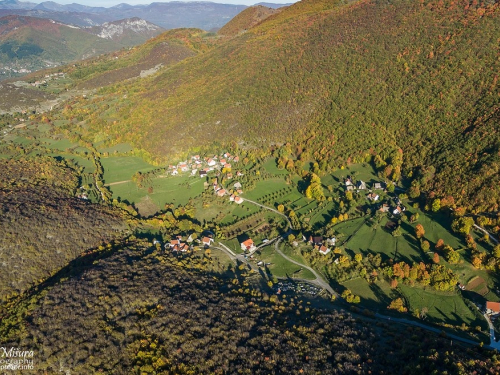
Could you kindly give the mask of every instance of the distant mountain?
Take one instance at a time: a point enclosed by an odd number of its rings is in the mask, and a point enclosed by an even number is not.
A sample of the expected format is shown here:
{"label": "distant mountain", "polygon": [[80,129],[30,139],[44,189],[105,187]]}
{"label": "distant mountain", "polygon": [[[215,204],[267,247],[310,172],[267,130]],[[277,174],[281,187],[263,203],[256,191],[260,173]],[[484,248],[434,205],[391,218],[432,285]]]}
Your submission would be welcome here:
{"label": "distant mountain", "polygon": [[3,0],[1,1],[0,2],[0,9],[32,9],[38,4],[34,3],[28,2],[23,2],[15,0]]}
{"label": "distant mountain", "polygon": [[189,27],[199,28],[205,30],[218,29],[248,6],[243,5],[221,4],[210,2],[155,2],[148,5],[131,5],[123,3],[110,8],[98,7],[93,7],[77,4],[62,5],[52,1],[48,1],[37,4],[26,2],[20,2],[16,0],[2,0],[0,4],[0,17],[11,14],[52,19],[59,22],[68,23],[82,27],[100,25],[105,22],[111,22],[123,19],[137,17],[148,21],[166,29]]}
{"label": "distant mountain", "polygon": [[278,4],[274,3],[261,2],[254,5],[255,6],[262,6],[264,7],[276,9],[286,7],[292,5],[293,3]]}
{"label": "distant mountain", "polygon": [[[219,29],[248,6],[244,5],[224,4],[203,1],[195,2],[156,2],[146,5],[133,5],[122,3],[109,8],[101,7],[92,7],[75,3],[64,5],[51,1],[43,2],[39,4],[14,0],[2,0],[0,4],[0,17],[12,14],[51,19],[64,23],[82,27],[95,26],[124,19],[138,17],[166,29],[180,28],[184,27],[197,28],[209,31]],[[276,9],[285,7],[292,4],[260,3],[256,5]]]}
{"label": "distant mountain", "polygon": [[66,5],[62,5],[52,1],[47,1],[36,5],[33,9],[50,11],[63,12],[78,12],[95,13],[99,13],[106,12],[108,8],[100,7],[91,7],[74,3]]}
{"label": "distant mountain", "polygon": [[40,9],[0,9],[0,17],[4,17],[10,15],[15,15],[48,19],[56,21],[65,24],[81,27],[97,26],[107,22],[111,22],[117,20],[109,17],[104,13],[90,13],[68,12],[57,12]]}
{"label": "distant mountain", "polygon": [[247,7],[243,5],[221,4],[209,2],[174,2],[162,3],[157,2],[144,6],[140,6],[113,8],[109,9],[108,14],[116,19],[138,17],[168,29],[186,27],[191,27],[209,30],[221,27]]}
{"label": "distant mountain", "polygon": [[64,24],[51,20],[23,16],[11,15],[0,19],[0,72],[4,78],[21,75],[32,71],[55,66],[75,60],[86,58],[126,47],[143,43],[147,40],[161,33],[163,29],[146,21],[138,19],[124,20],[104,24],[98,27],[90,28],[81,28]]}
{"label": "distant mountain", "polygon": [[130,46],[144,43],[147,40],[166,30],[160,27],[142,19],[135,17],[136,18],[127,19],[111,22],[106,22],[100,26],[84,29],[86,31],[101,38],[115,41],[120,43],[123,45],[130,45]]}

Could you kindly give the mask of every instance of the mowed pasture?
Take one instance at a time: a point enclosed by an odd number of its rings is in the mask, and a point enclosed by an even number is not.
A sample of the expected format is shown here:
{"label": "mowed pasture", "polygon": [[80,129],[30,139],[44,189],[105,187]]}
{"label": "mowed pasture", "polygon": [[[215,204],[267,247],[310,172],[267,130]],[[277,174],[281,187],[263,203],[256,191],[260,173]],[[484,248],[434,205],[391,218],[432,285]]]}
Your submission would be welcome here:
{"label": "mowed pasture", "polygon": [[100,160],[104,170],[104,178],[105,184],[108,184],[116,182],[131,180],[133,175],[137,172],[147,172],[158,168],[146,162],[142,158],[134,156],[118,156],[116,157],[102,157]]}
{"label": "mowed pasture", "polygon": [[268,272],[273,276],[280,277],[299,278],[311,280],[315,280],[315,276],[308,270],[300,266],[290,262],[277,253],[276,253],[274,249],[274,245],[264,247],[261,251],[260,249],[260,254],[256,254],[257,261],[262,260],[265,264],[269,264],[266,267]]}
{"label": "mowed pasture", "polygon": [[456,326],[460,326],[464,323],[468,326],[473,328],[479,325],[483,330],[487,330],[487,323],[479,314],[469,308],[465,303],[461,296],[455,293],[440,293],[433,290],[428,291],[418,288],[401,285],[398,288],[404,297],[408,308],[410,312],[415,312],[416,308],[420,311],[425,308],[428,309],[426,321],[436,324],[444,322]]}
{"label": "mowed pasture", "polygon": [[349,289],[354,294],[359,296],[361,300],[361,305],[374,310],[385,310],[393,298],[397,298],[398,294],[395,290],[391,289],[389,284],[384,281],[379,281],[375,283],[370,283],[362,278],[357,278],[345,282],[341,284],[345,289]]}
{"label": "mowed pasture", "polygon": [[270,158],[265,162],[262,165],[266,171],[272,174],[281,175],[286,175],[290,173],[285,169],[279,169],[277,166],[276,161],[274,158]]}
{"label": "mowed pasture", "polygon": [[255,188],[246,192],[245,193],[244,197],[255,201],[259,201],[267,198],[271,196],[280,190],[288,187],[287,183],[283,179],[279,178],[272,178],[267,180],[257,182]]}

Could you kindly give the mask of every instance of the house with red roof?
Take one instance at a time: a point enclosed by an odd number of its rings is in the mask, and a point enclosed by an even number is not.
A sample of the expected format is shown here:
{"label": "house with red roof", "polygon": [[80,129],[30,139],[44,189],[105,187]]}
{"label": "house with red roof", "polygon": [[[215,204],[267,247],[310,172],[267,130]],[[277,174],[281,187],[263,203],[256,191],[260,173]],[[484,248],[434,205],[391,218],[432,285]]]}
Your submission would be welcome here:
{"label": "house with red roof", "polygon": [[214,239],[210,237],[205,236],[202,240],[202,244],[207,247],[209,247],[214,241]]}
{"label": "house with red roof", "polygon": [[241,243],[241,249],[244,251],[252,251],[256,248],[254,243],[252,239],[247,239]]}
{"label": "house with red roof", "polygon": [[500,302],[495,302],[487,301],[486,304],[486,313],[490,315],[492,315],[500,313]]}

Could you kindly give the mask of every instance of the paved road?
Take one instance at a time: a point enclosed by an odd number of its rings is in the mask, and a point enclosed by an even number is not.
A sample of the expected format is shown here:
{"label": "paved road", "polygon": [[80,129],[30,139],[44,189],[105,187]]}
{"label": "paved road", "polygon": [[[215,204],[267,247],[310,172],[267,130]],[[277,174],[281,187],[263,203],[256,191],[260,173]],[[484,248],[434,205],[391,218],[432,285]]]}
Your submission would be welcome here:
{"label": "paved road", "polygon": [[487,322],[488,322],[490,337],[490,343],[489,347],[498,350],[500,350],[500,342],[497,342],[496,340],[494,327],[489,316],[485,313],[483,315]]}
{"label": "paved road", "polygon": [[492,236],[493,235],[486,230],[486,229],[479,226],[475,224],[474,223],[474,227],[478,229],[489,236],[490,239],[497,244],[500,242],[496,239],[496,238]]}

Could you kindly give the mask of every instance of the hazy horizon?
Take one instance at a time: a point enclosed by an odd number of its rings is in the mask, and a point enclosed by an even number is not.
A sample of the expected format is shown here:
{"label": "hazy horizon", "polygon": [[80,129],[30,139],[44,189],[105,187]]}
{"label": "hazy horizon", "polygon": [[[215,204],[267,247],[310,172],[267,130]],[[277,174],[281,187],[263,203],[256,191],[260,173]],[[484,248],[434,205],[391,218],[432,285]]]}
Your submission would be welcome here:
{"label": "hazy horizon", "polygon": [[[82,5],[97,7],[112,7],[119,4],[125,3],[131,5],[146,5],[150,4],[154,2],[173,2],[171,1],[154,1],[132,0],[128,1],[112,0],[84,0],[80,1],[76,0],[59,0],[54,2],[58,4],[65,5],[76,3]],[[264,1],[240,0],[223,0],[219,1],[203,1],[206,2],[210,2],[224,4],[246,5],[248,6],[256,4],[260,2],[266,2]],[[276,0],[274,1],[266,1],[270,3],[280,4],[293,3],[297,1],[291,0]],[[201,0],[174,0],[177,2],[192,2],[194,1],[198,2]],[[38,4],[44,1],[29,1],[29,0],[25,2],[33,2]]]}

